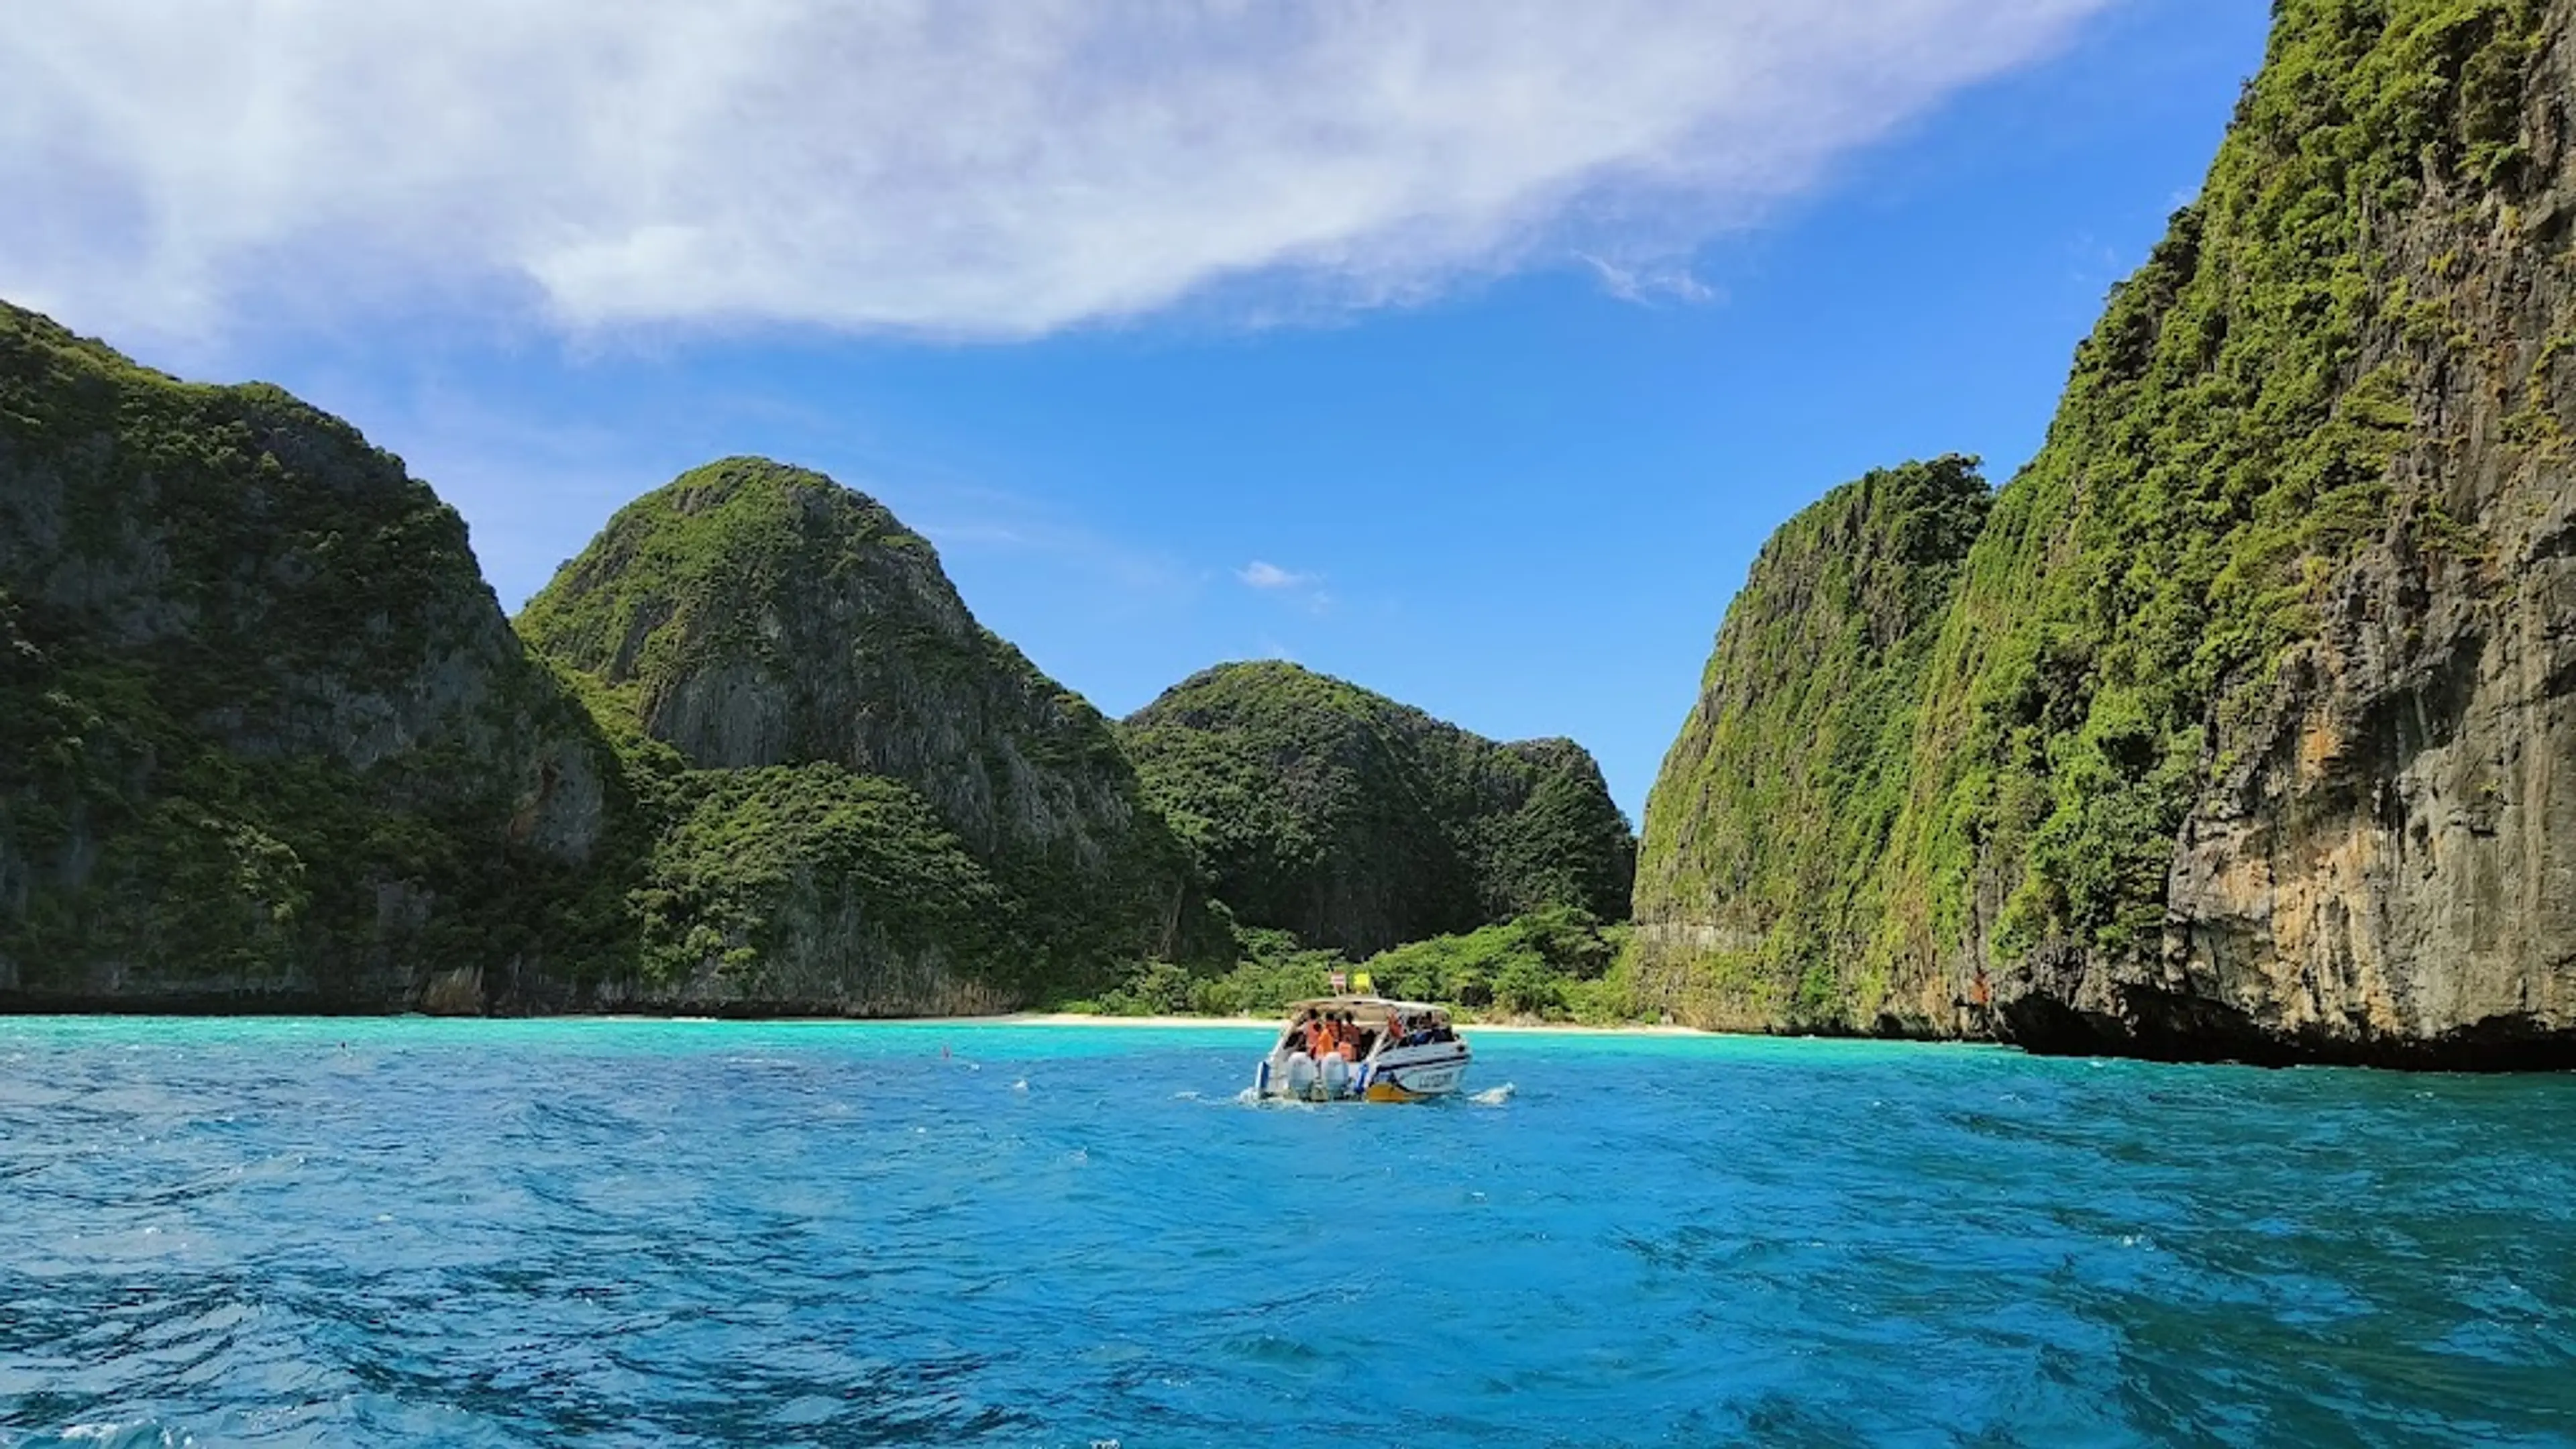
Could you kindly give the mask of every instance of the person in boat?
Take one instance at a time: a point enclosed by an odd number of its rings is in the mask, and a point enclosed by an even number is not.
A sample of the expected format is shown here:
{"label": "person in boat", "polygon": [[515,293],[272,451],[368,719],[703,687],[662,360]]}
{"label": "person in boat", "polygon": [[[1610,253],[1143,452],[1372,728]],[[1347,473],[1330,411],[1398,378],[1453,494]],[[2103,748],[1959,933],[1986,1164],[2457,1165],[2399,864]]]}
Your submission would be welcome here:
{"label": "person in boat", "polygon": [[1315,1055],[1312,1049],[1317,1022],[1315,1008],[1308,1007],[1291,1026],[1287,1044],[1289,1052]]}
{"label": "person in boat", "polygon": [[1335,1053],[1337,1049],[1336,1037],[1337,1027],[1331,1015],[1327,1013],[1320,1016],[1313,1024],[1308,1034],[1307,1047],[1309,1055],[1319,1062],[1327,1056]]}
{"label": "person in boat", "polygon": [[1356,1064],[1363,1056],[1363,1033],[1350,1012],[1345,1011],[1341,1014],[1339,1030],[1336,1036],[1336,1049],[1345,1061]]}

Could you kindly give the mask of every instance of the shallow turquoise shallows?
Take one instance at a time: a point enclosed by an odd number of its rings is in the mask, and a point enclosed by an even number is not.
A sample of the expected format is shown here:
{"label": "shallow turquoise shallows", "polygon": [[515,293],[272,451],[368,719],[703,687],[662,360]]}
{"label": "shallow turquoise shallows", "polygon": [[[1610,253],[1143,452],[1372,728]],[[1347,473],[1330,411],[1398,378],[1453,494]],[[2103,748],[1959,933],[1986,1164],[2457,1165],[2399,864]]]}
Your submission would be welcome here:
{"label": "shallow turquoise shallows", "polygon": [[1473,1081],[1488,1097],[1429,1106],[1254,1107],[1236,1101],[1264,1039],[1257,1030],[821,1024],[0,1019],[0,1444],[1019,1444],[1042,1445],[2576,1443],[2576,1079],[2435,1077],[2038,1060],[1990,1049],[1753,1040],[1484,1036]]}

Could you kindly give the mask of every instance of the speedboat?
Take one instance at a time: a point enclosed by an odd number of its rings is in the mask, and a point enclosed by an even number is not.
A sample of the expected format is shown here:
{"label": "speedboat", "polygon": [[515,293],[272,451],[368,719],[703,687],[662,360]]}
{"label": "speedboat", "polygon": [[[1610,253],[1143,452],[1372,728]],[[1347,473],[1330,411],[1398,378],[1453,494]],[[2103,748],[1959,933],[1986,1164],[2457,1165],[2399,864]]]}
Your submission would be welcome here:
{"label": "speedboat", "polygon": [[[1276,1044],[1256,1069],[1255,1097],[1312,1101],[1354,1100],[1404,1102],[1446,1096],[1459,1090],[1471,1057],[1469,1045],[1457,1036],[1445,1009],[1435,1005],[1392,1000],[1371,995],[1339,995],[1294,1003]],[[1329,1021],[1336,1036],[1346,1032],[1353,1044],[1347,1049],[1317,1053],[1313,1049],[1316,1031]]]}

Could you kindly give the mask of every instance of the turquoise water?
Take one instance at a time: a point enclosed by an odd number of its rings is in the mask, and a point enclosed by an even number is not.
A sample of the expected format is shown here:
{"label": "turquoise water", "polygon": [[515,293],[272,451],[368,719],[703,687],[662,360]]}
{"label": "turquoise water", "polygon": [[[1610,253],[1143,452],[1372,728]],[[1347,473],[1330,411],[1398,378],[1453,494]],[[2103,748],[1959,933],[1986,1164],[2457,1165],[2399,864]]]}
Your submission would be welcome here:
{"label": "turquoise water", "polygon": [[1423,1107],[1249,1107],[1234,1100],[1264,1039],[1253,1031],[803,1024],[0,1019],[0,1444],[1249,1444],[2367,1444],[2576,1442],[2576,1077],[2491,1079],[2037,1060],[1988,1049],[1781,1041],[1484,1036],[1473,1081],[1504,1100]]}

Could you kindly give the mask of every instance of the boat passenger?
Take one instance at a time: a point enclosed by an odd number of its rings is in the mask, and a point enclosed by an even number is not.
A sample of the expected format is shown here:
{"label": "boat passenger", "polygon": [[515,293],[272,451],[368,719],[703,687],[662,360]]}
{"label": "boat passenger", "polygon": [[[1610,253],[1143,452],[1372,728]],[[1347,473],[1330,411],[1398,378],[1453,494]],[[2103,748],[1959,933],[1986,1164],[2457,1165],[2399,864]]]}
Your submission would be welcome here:
{"label": "boat passenger", "polygon": [[1341,1019],[1341,1026],[1336,1038],[1336,1048],[1346,1062],[1357,1063],[1362,1059],[1362,1031],[1350,1013],[1344,1012]]}
{"label": "boat passenger", "polygon": [[1307,1051],[1319,1062],[1336,1051],[1335,1039],[1337,1027],[1330,1015],[1325,1015],[1315,1022],[1309,1033]]}

